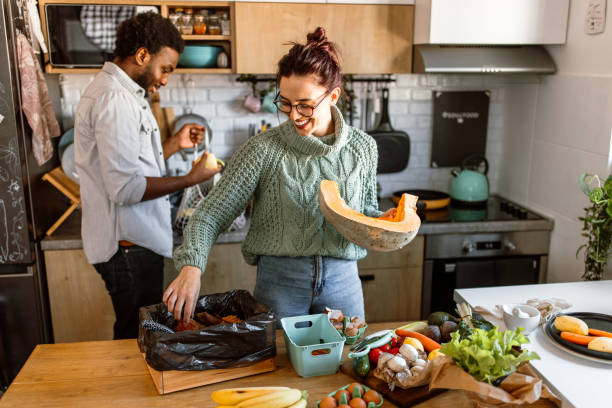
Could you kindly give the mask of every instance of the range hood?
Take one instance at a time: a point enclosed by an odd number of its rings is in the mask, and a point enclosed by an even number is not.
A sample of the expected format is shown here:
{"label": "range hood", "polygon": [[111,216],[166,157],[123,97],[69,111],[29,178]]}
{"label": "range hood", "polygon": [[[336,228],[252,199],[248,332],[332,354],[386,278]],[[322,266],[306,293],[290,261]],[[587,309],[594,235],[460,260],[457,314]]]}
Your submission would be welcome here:
{"label": "range hood", "polygon": [[440,45],[415,45],[414,52],[413,69],[415,73],[452,73],[459,74],[468,73],[535,74],[552,74],[556,73],[556,67],[551,57],[544,47],[531,45],[519,46],[462,46]]}
{"label": "range hood", "polygon": [[569,0],[415,0],[415,27],[413,72],[418,73],[460,73],[551,74],[556,72],[556,66],[543,44],[565,44],[569,9]]}

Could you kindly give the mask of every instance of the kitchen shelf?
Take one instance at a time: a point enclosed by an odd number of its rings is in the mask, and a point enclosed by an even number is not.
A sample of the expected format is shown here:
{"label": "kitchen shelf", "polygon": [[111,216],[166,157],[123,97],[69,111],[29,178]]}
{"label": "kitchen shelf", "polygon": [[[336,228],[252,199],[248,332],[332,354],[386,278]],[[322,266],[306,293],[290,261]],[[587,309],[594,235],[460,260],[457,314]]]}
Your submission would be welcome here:
{"label": "kitchen shelf", "polygon": [[101,67],[97,68],[65,68],[55,67],[50,64],[46,64],[45,68],[45,72],[51,74],[93,74],[98,73],[101,69]]}
{"label": "kitchen shelf", "polygon": [[177,68],[172,72],[179,74],[230,74],[234,71],[230,68]]}
{"label": "kitchen shelf", "polygon": [[195,40],[206,41],[231,41],[232,37],[231,36],[221,35],[182,35],[182,38],[187,41]]}

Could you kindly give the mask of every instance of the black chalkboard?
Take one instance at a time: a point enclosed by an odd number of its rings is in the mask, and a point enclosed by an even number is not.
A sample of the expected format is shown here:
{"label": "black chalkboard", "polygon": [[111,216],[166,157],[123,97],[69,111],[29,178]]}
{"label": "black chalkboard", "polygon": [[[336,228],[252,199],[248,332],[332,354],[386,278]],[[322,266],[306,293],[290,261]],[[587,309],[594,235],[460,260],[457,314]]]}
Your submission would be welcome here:
{"label": "black chalkboard", "polygon": [[464,158],[474,154],[480,156],[485,156],[488,115],[490,96],[488,91],[435,91],[433,101],[433,137],[431,167],[452,167],[460,165]]}

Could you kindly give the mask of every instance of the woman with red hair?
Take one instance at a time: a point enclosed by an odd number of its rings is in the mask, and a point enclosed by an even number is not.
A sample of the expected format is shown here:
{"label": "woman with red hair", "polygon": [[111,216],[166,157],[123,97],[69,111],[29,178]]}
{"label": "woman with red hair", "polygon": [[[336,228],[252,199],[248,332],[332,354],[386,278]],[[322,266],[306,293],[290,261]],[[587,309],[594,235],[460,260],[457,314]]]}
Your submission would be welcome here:
{"label": "woman with red hair", "polygon": [[248,140],[233,156],[221,180],[197,208],[184,231],[184,244],[174,251],[175,264],[180,273],[167,289],[162,300],[177,319],[189,319],[193,313],[200,288],[200,281],[211,248],[220,232],[224,231],[253,197],[254,208],[249,230],[241,249],[247,263],[258,266],[254,296],[277,313],[278,318],[324,312],[326,307],[342,310],[346,316],[364,316],[363,294],[356,261],[366,255],[366,250],[345,239],[322,215],[318,206],[318,191],[321,180],[330,179],[338,182],[342,196],[351,207],[368,216],[382,216],[377,204],[376,183],[377,151],[375,142],[370,136],[346,123],[336,105],[342,93],[341,59],[336,46],[326,38],[324,29],[320,27],[308,35],[305,44],[295,43],[278,64],[277,80],[279,91],[275,99],[276,107],[288,117],[287,121]]}

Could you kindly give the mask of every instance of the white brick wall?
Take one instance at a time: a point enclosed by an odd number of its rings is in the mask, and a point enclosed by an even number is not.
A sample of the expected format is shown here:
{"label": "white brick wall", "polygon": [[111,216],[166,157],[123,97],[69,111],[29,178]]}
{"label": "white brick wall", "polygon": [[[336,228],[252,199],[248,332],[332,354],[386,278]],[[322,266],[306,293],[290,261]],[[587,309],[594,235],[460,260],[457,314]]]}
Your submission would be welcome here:
{"label": "white brick wall", "polygon": [[[406,132],[411,136],[412,151],[408,168],[401,173],[378,176],[385,196],[396,190],[410,188],[435,189],[448,191],[451,179],[450,168],[434,169],[429,167],[432,137],[432,90],[491,90],[491,100],[488,126],[487,157],[490,163],[489,178],[492,192],[497,191],[500,158],[502,153],[502,140],[505,104],[504,97],[506,83],[522,82],[520,78],[491,75],[397,75],[395,83],[390,84],[390,114],[393,127]],[[260,126],[262,119],[276,127],[285,118],[269,113],[250,113],[242,107],[243,100],[251,91],[251,85],[235,82],[236,75],[193,75],[185,76],[176,74],[169,78],[168,86],[161,90],[161,106],[173,106],[177,117],[184,112],[186,105],[194,105],[193,112],[204,116],[209,122],[213,131],[211,150],[224,159],[228,159],[238,146],[246,141],[249,122]],[[94,76],[74,74],[61,76],[63,121],[64,127],[72,127],[74,111],[81,93]],[[193,90],[188,101],[184,86],[186,79],[193,79]],[[365,94],[364,84],[354,84],[357,95]],[[525,81],[538,82],[532,78]],[[359,126],[358,119],[354,125]]]}

